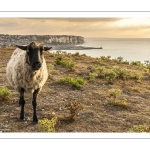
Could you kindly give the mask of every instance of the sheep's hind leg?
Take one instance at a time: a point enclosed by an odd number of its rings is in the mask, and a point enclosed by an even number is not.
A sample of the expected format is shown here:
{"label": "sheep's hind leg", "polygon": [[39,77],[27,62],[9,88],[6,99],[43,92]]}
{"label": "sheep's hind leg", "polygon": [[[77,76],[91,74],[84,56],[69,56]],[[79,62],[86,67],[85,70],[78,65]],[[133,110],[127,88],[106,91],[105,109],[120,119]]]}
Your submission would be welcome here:
{"label": "sheep's hind leg", "polygon": [[38,93],[40,89],[38,89],[34,91],[33,96],[32,104],[33,106],[33,122],[36,123],[38,122],[38,119],[36,113],[36,105],[37,105],[36,101]]}
{"label": "sheep's hind leg", "polygon": [[20,119],[23,120],[24,118],[24,107],[25,103],[24,96],[24,91],[26,91],[22,88],[20,91],[20,96],[19,105],[21,105]]}

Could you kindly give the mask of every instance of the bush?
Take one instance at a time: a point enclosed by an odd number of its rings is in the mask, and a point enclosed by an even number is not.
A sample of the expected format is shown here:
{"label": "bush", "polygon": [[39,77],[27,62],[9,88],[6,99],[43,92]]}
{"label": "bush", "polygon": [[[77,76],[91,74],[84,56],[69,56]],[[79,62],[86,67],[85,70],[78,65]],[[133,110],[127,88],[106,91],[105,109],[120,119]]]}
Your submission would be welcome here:
{"label": "bush", "polygon": [[83,85],[85,82],[85,80],[84,79],[79,77],[75,78],[69,77],[65,77],[67,78],[60,78],[60,81],[63,83],[68,83],[72,85],[72,86],[76,88],[80,88],[82,84]]}
{"label": "bush", "polygon": [[123,69],[117,66],[115,66],[115,68],[114,66],[112,70],[117,74],[117,78],[121,79],[125,79],[129,78],[129,71],[127,69]]}
{"label": "bush", "polygon": [[90,73],[89,75],[84,78],[88,80],[91,82],[95,82],[97,75],[98,77],[97,73]]}
{"label": "bush", "polygon": [[132,65],[134,65],[139,67],[142,68],[145,66],[139,61],[133,61],[129,64]]}
{"label": "bush", "polygon": [[116,106],[127,107],[128,105],[126,101],[127,101],[126,98],[125,98],[121,96],[122,92],[120,89],[112,89],[108,91],[109,93],[110,98],[109,103],[114,106]]}
{"label": "bush", "polygon": [[142,77],[143,79],[143,74],[142,76],[141,72],[137,71],[132,71],[131,74],[130,78],[132,79],[136,79],[138,81],[136,82],[141,82]]}
{"label": "bush", "polygon": [[117,74],[112,70],[107,70],[105,73],[105,77],[107,80],[108,85],[109,84],[113,84],[117,76]]}
{"label": "bush", "polygon": [[8,88],[4,86],[0,86],[0,100],[3,101],[8,99],[11,94],[11,92]]}
{"label": "bush", "polygon": [[38,132],[55,132],[55,126],[57,122],[57,118],[55,118],[57,117],[53,118],[50,120],[49,120],[46,118],[42,119],[44,120],[39,120],[39,125]]}
{"label": "bush", "polygon": [[61,65],[66,66],[64,67],[71,69],[72,71],[75,67],[75,63],[70,59],[66,58],[67,59],[57,58],[55,61],[55,62],[57,65]]}
{"label": "bush", "polygon": [[83,110],[83,108],[81,104],[77,102],[68,102],[65,106],[66,109],[69,110],[70,114],[71,115],[67,116],[67,120],[72,120],[76,117],[79,112],[79,111]]}
{"label": "bush", "polygon": [[119,89],[111,89],[107,92],[109,92],[109,96],[114,98],[115,99],[121,95],[122,91]]}

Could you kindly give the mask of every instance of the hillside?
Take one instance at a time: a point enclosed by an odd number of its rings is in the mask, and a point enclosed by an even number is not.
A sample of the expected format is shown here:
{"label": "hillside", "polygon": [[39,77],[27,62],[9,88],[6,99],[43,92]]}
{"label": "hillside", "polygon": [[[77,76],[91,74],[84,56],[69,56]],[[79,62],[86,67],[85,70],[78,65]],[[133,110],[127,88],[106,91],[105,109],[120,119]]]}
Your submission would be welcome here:
{"label": "hillside", "polygon": [[[150,130],[150,65],[148,61],[146,66],[145,66],[139,62],[134,62],[130,63],[126,61],[122,60],[122,58],[114,59],[107,57],[92,58],[85,55],[81,55],[78,53],[72,54],[62,53],[59,51],[55,54],[47,52],[44,53],[49,71],[49,78],[47,81],[38,97],[37,104],[37,114],[40,121],[44,118],[51,119],[57,116],[57,122],[55,126],[55,132],[133,132],[131,131],[140,132],[149,132]],[[0,49],[0,86],[6,86],[12,93],[8,100],[2,100],[0,97],[0,132],[39,132],[39,124],[32,124],[32,105],[31,101],[32,95],[25,93],[25,98],[26,102],[25,107],[25,121],[19,121],[20,109],[18,104],[19,94],[8,84],[5,73],[6,69],[6,65],[13,51],[10,49]]]}

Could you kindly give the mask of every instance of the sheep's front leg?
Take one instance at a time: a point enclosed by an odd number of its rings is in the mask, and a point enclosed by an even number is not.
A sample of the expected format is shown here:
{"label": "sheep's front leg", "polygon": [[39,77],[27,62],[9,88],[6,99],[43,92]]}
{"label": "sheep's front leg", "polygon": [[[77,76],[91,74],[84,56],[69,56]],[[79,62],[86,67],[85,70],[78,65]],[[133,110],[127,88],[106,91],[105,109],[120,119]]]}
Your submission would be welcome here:
{"label": "sheep's front leg", "polygon": [[36,101],[38,93],[40,89],[38,89],[34,91],[33,96],[32,104],[33,106],[33,122],[36,123],[38,122],[38,119],[36,113],[36,105],[37,105]]}
{"label": "sheep's front leg", "polygon": [[20,91],[20,94],[19,105],[21,105],[20,119],[23,120],[24,118],[24,107],[25,103],[24,96],[24,91],[26,91],[22,88]]}

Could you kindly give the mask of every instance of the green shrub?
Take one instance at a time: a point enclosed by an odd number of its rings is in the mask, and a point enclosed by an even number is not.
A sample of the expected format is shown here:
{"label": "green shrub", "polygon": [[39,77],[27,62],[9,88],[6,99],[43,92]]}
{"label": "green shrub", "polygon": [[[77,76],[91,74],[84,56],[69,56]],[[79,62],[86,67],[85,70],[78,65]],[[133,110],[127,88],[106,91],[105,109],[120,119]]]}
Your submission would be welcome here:
{"label": "green shrub", "polygon": [[110,70],[106,70],[105,75],[106,80],[107,78],[107,83],[109,84],[113,84],[117,76],[117,75],[114,71]]}
{"label": "green shrub", "polygon": [[149,132],[149,127],[146,125],[134,125],[133,127],[129,129],[129,132]]}
{"label": "green shrub", "polygon": [[123,99],[115,100],[116,99],[111,99],[109,102],[110,104],[114,106],[127,107],[128,105],[126,101],[127,101],[124,97]]}
{"label": "green shrub", "polygon": [[49,120],[46,118],[42,119],[44,120],[39,120],[39,123],[38,132],[55,132],[55,126],[57,122],[57,118],[55,118],[57,117],[53,118],[50,120]]}
{"label": "green shrub", "polygon": [[129,71],[126,69],[120,68],[122,67],[114,66],[112,70],[117,74],[117,78],[121,79],[125,79],[129,78]]}
{"label": "green shrub", "polygon": [[91,82],[95,82],[96,80],[97,75],[98,77],[97,73],[90,73],[89,75],[84,78],[88,80]]}
{"label": "green shrub", "polygon": [[112,99],[115,99],[121,95],[122,91],[119,89],[111,89],[107,92],[109,92],[109,96],[112,97],[114,98]]}
{"label": "green shrub", "polygon": [[129,65],[130,63],[130,62],[126,60],[127,61],[122,61],[122,64],[126,64]]}
{"label": "green shrub", "polygon": [[0,100],[3,101],[8,99],[11,94],[11,92],[8,88],[4,86],[0,86]]}
{"label": "green shrub", "polygon": [[127,107],[128,107],[127,100],[127,99],[121,96],[122,92],[120,89],[112,89],[108,91],[109,93],[110,98],[109,103],[110,104],[114,106]]}
{"label": "green shrub", "polygon": [[75,64],[71,59],[67,58],[63,59],[61,58],[57,58],[55,61],[56,64],[59,65],[63,65],[63,66],[72,70],[75,68]]}
{"label": "green shrub", "polygon": [[132,65],[133,65],[143,68],[145,66],[139,61],[133,61],[129,64]]}
{"label": "green shrub", "polygon": [[130,78],[132,79],[136,79],[138,81],[136,82],[141,82],[141,81],[143,77],[142,73],[138,71],[132,71],[131,74]]}
{"label": "green shrub", "polygon": [[85,82],[85,80],[84,79],[79,77],[75,78],[69,77],[65,77],[67,78],[60,78],[60,81],[63,83],[68,83],[72,85],[72,86],[76,88],[80,88],[82,84],[83,85]]}
{"label": "green shrub", "polygon": [[100,61],[106,62],[110,62],[112,60],[110,58],[112,57],[110,56],[105,57],[107,56],[101,56],[100,59]]}

